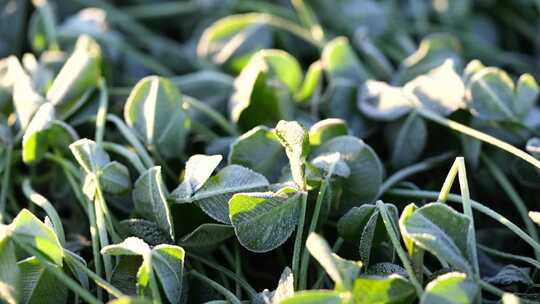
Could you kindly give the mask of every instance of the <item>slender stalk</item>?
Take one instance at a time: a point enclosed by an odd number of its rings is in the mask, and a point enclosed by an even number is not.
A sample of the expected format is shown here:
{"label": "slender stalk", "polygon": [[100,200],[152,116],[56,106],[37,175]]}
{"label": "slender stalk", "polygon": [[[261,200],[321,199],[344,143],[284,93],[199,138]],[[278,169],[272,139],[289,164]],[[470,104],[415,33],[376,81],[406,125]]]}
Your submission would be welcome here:
{"label": "slender stalk", "polygon": [[[535,250],[540,250],[540,244],[533,239],[525,232],[505,217],[480,203],[473,200],[471,200],[472,208],[497,221],[509,229],[527,243]],[[393,195],[405,197],[416,198],[437,199],[440,193],[432,191],[416,190],[393,189],[388,191],[387,193]],[[460,195],[448,194],[448,202],[461,203],[463,198]]]}
{"label": "slender stalk", "polygon": [[28,253],[36,257],[40,262],[47,270],[67,287],[83,299],[88,303],[93,304],[101,304],[102,302],[93,296],[91,293],[81,286],[74,280],[69,276],[62,271],[61,268],[55,265],[51,265],[47,258],[37,251],[24,243],[20,242],[16,242],[20,247]]}
{"label": "slender stalk", "polygon": [[115,143],[109,142],[103,142],[102,145],[104,149],[115,153],[122,156],[123,157],[128,160],[139,173],[144,173],[147,169],[141,161],[138,155],[131,150],[121,145]]}
{"label": "slender stalk", "polygon": [[4,218],[6,207],[6,202],[8,194],[10,181],[11,177],[11,163],[13,148],[12,144],[6,147],[6,154],[4,160],[4,168],[3,172],[1,189],[0,196],[0,224],[4,223]]}
{"label": "slender stalk", "polygon": [[376,205],[379,210],[383,220],[387,233],[389,236],[393,246],[395,249],[401,261],[409,276],[409,279],[413,285],[416,291],[418,298],[422,298],[423,290],[421,285],[417,280],[415,272],[407,255],[403,248],[402,248],[393,225],[387,212],[386,207],[382,201],[377,201]]}
{"label": "slender stalk", "polygon": [[535,267],[540,270],[540,262],[528,257],[512,254],[504,252],[485,246],[481,244],[477,244],[478,248],[490,255],[502,258],[521,261],[529,264],[534,267]]}
{"label": "slender stalk", "polygon": [[[329,180],[331,176],[332,172],[329,172],[326,177],[323,181],[319,190],[316,201],[314,210],[307,236],[314,232],[317,226],[323,200],[326,193],[327,188],[329,185]],[[306,289],[307,285],[307,272],[309,264],[310,256],[309,252],[306,250],[304,250],[302,256],[300,270],[299,285],[298,290],[302,290]],[[332,169],[328,171],[333,171],[333,167]]]}
{"label": "slender stalk", "polygon": [[[101,277],[103,274],[103,262],[102,257],[100,254],[100,248],[97,224],[96,215],[93,204],[90,201],[86,200],[87,208],[87,213],[89,221],[89,229],[91,240],[93,257],[95,270],[98,276]],[[103,299],[103,294],[101,289],[97,289],[99,300]]]}
{"label": "slender stalk", "polygon": [[299,274],[300,259],[303,242],[303,234],[307,205],[307,198],[308,192],[302,192],[299,220],[296,233],[296,237],[294,245],[292,263],[292,271],[294,276],[295,286],[298,287],[298,281],[300,273]]}
{"label": "slender stalk", "polygon": [[189,258],[196,261],[200,262],[222,273],[228,277],[241,285],[245,291],[249,294],[250,298],[253,298],[257,296],[257,292],[244,280],[233,272],[226,268],[222,266],[208,260],[204,258],[191,253],[187,253]]}
{"label": "slender stalk", "polygon": [[232,136],[238,136],[239,134],[236,126],[223,117],[221,114],[209,106],[193,97],[185,95],[183,95],[183,101],[196,110],[204,114],[210,118],[224,130]]}
{"label": "slender stalk", "polygon": [[[105,217],[99,201],[98,195],[96,193],[96,198],[93,203],[96,219],[97,232],[99,237],[100,248],[103,248],[109,244],[108,234],[105,222]],[[110,280],[112,273],[112,258],[108,255],[102,255],[103,264],[106,278]]]}
{"label": "slender stalk", "polygon": [[65,235],[61,220],[56,210],[52,204],[43,196],[36,192],[32,187],[29,179],[25,178],[22,183],[22,189],[25,196],[33,203],[37,205],[43,209],[46,213],[50,219],[53,225],[53,229],[58,237],[61,244],[63,247],[65,244]]}
{"label": "slender stalk", "polygon": [[143,145],[127,126],[125,125],[123,121],[116,116],[112,114],[107,114],[107,120],[115,124],[117,128],[124,137],[133,147],[147,168],[153,167],[154,165],[153,161]]}
{"label": "slender stalk", "polygon": [[443,117],[429,110],[421,108],[417,108],[418,112],[425,118],[432,121],[467,135],[495,146],[499,148],[508,152],[540,169],[540,161],[531,155],[522,150],[515,147],[492,136],[476,130],[467,126]]}
{"label": "slender stalk", "polygon": [[191,275],[210,286],[221,294],[229,301],[233,304],[241,304],[241,302],[235,295],[225,288],[216,282],[199,273],[195,270],[192,270],[188,273]]}
{"label": "slender stalk", "polygon": [[121,291],[97,274],[93,272],[77,259],[68,254],[64,257],[71,260],[69,261],[76,265],[92,279],[96,284],[106,291],[111,295],[117,298],[123,297],[125,296]]}
{"label": "slender stalk", "polygon": [[106,121],[108,108],[108,93],[106,84],[104,79],[102,78],[98,81],[99,92],[100,90],[99,99],[99,105],[96,117],[96,121],[95,138],[96,145],[100,146],[102,144],[104,137],[106,125]]}
{"label": "slender stalk", "polygon": [[410,176],[422,172],[432,169],[432,168],[440,165],[455,155],[455,152],[448,152],[440,155],[428,158],[422,161],[410,166],[404,168],[396,172],[392,175],[382,184],[378,194],[377,199],[385,193],[389,189],[396,184]]}
{"label": "slender stalk", "polygon": [[[235,272],[238,277],[242,277],[242,268],[241,261],[240,248],[237,242],[234,245],[234,264]],[[241,285],[237,282],[235,282],[235,293],[238,298],[241,298],[242,294]]]}
{"label": "slender stalk", "polygon": [[320,41],[314,38],[311,32],[303,28],[295,23],[283,18],[276,16],[268,14],[262,13],[258,13],[260,22],[268,24],[272,26],[290,33],[310,43],[318,48],[324,47],[324,44],[322,40]]}
{"label": "slender stalk", "polygon": [[[509,198],[516,208],[522,219],[529,234],[536,242],[540,242],[538,232],[535,225],[531,219],[528,215],[528,210],[525,203],[520,196],[516,190],[502,171],[486,154],[481,154],[481,159],[484,163],[491,174],[501,187],[506,193]],[[540,260],[540,251],[535,250],[535,256],[537,260]]]}
{"label": "slender stalk", "polygon": [[453,184],[457,175],[458,170],[458,166],[456,161],[454,161],[446,177],[438,196],[437,201],[443,203],[447,201],[450,192]]}

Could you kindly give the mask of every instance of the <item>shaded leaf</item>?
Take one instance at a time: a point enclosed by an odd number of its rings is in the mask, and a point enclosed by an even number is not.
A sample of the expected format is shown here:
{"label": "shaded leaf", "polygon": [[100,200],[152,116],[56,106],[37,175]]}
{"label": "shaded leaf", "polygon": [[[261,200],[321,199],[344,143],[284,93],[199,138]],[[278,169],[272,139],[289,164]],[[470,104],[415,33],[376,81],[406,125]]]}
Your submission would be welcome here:
{"label": "shaded leaf", "polygon": [[63,283],[57,277],[52,274],[41,264],[37,258],[32,257],[18,263],[21,276],[21,286],[22,296],[21,303],[66,303],[68,296],[68,289],[64,288],[56,288]]}
{"label": "shaded leaf", "polygon": [[103,167],[99,176],[99,181],[102,188],[105,192],[113,194],[119,194],[127,192],[131,189],[131,181],[128,168],[114,160]]}
{"label": "shaded leaf", "polygon": [[205,223],[196,228],[195,230],[181,238],[178,242],[182,247],[189,248],[206,248],[216,246],[220,244],[229,238],[234,235],[234,229],[230,226],[221,224]]}
{"label": "shaded leaf", "polygon": [[309,130],[309,142],[312,147],[317,147],[331,139],[335,137],[344,135],[348,135],[348,130],[346,122],[344,120],[337,118],[327,118],[319,121],[312,126]]}
{"label": "shaded leaf", "polygon": [[183,182],[170,194],[176,201],[180,201],[183,199],[187,200],[194,193],[202,187],[222,160],[222,155],[209,155],[197,154],[190,157],[186,163]]}
{"label": "shaded leaf", "polygon": [[347,38],[343,37],[337,37],[324,46],[321,57],[323,67],[328,74],[330,79],[346,79],[358,84],[364,82],[368,77],[367,73],[355,53]]}
{"label": "shaded leaf", "polygon": [[390,163],[396,168],[401,168],[411,164],[418,160],[422,153],[427,143],[427,127],[422,117],[421,117],[415,112],[411,112],[405,119],[389,124],[385,130],[386,140],[389,144],[391,148],[391,152]]}

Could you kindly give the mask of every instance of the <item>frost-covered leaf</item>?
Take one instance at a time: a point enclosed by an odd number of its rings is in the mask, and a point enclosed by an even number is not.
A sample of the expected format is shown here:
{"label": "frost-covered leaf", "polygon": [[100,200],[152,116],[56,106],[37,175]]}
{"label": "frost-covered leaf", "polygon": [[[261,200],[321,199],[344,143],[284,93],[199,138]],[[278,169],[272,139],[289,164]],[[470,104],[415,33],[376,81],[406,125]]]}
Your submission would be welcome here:
{"label": "frost-covered leaf", "polygon": [[293,295],[294,293],[294,279],[293,274],[290,268],[286,267],[282,273],[275,291],[274,290],[272,301],[275,303],[279,303],[285,299]]}
{"label": "frost-covered leaf", "polygon": [[389,124],[385,130],[386,140],[390,147],[391,154],[390,163],[396,168],[402,168],[415,162],[421,155],[427,143],[427,127],[422,117],[418,116],[417,112],[413,111],[404,119]]}
{"label": "frost-covered leaf", "polygon": [[306,188],[305,173],[305,162],[310,149],[309,142],[309,138],[307,130],[296,121],[279,121],[274,130],[276,136],[284,148],[288,158],[291,171],[294,182],[302,189]]}
{"label": "frost-covered leaf", "polygon": [[101,251],[102,254],[117,256],[134,255],[139,256],[143,256],[149,253],[151,249],[143,240],[136,237],[129,237],[118,244],[108,245],[104,247]]}
{"label": "frost-covered leaf", "polygon": [[285,188],[276,193],[269,192],[249,193],[242,193],[236,194],[229,200],[229,217],[239,241],[243,246],[252,251],[257,252],[266,252],[275,249],[286,241],[292,234],[298,221],[299,213],[299,208],[301,204],[301,193]]}
{"label": "frost-covered leaf", "polygon": [[15,249],[15,245],[7,234],[8,233],[7,226],[0,225],[0,301],[3,301],[8,304],[14,304],[18,303],[21,296],[21,288],[19,284],[20,280],[20,270],[17,264],[17,259]]}
{"label": "frost-covered leaf", "polygon": [[284,149],[272,130],[265,126],[258,126],[240,136],[231,144],[228,159],[229,164],[238,164],[253,170],[265,176],[269,181],[274,182],[278,180],[281,174],[282,169],[287,165],[287,157]]}
{"label": "frost-covered leaf", "polygon": [[215,176],[211,177],[203,187],[192,196],[192,201],[198,205],[203,211],[213,218],[223,223],[230,224],[229,213],[229,208],[228,204],[229,200],[235,193],[246,192],[252,192],[264,190],[269,184],[265,177],[244,167],[237,165],[229,165],[218,172]]}
{"label": "frost-covered leaf", "polygon": [[68,295],[68,289],[64,288],[56,288],[63,283],[55,276],[35,257],[31,257],[17,263],[20,271],[21,287],[22,298],[20,303],[67,303]]}
{"label": "frost-covered leaf", "polygon": [[188,200],[190,196],[202,187],[222,160],[222,155],[209,155],[197,154],[190,157],[186,163],[184,177],[182,182],[170,195],[177,201],[184,199]]}
{"label": "frost-covered leaf", "polygon": [[528,273],[530,272],[526,269],[520,268],[514,265],[507,265],[501,269],[498,273],[491,277],[483,278],[483,280],[491,284],[501,286],[506,286],[515,284],[519,284],[527,286],[534,284],[533,280],[531,278]]}
{"label": "frost-covered leaf", "polygon": [[363,114],[372,119],[384,121],[391,121],[406,115],[415,106],[419,104],[419,101],[415,95],[408,91],[404,90],[400,87],[392,86],[384,82],[372,80],[368,80],[363,86],[358,99],[358,107]]}
{"label": "frost-covered leaf", "polygon": [[105,192],[113,194],[119,194],[124,193],[131,189],[131,181],[128,168],[114,160],[103,167],[99,176],[99,181],[102,188]]}
{"label": "frost-covered leaf", "polygon": [[171,242],[170,237],[167,232],[163,231],[155,222],[142,219],[132,218],[120,222],[118,229],[123,237],[127,237],[131,236],[139,238],[143,240],[148,244],[152,246]]}
{"label": "frost-covered leaf", "polygon": [[526,116],[536,103],[538,98],[540,88],[537,83],[533,76],[529,74],[522,74],[518,80],[516,86],[516,98],[514,106],[514,111],[518,116],[522,117]]}
{"label": "frost-covered leaf", "polygon": [[319,169],[323,170],[330,174],[335,175],[346,178],[350,176],[350,169],[346,162],[341,159],[339,153],[332,153],[320,155],[316,157],[311,160],[311,164]]}
{"label": "frost-covered leaf", "polygon": [[354,303],[364,304],[377,303],[393,303],[397,304],[408,303],[412,303],[416,296],[415,290],[412,284],[408,280],[401,276],[396,274],[385,277],[381,276],[361,276],[355,280],[352,292],[353,294]]}
{"label": "frost-covered leaf", "polygon": [[152,248],[152,267],[162,287],[167,299],[171,303],[182,303],[182,295],[183,273],[185,252],[181,247],[172,245],[162,244]]}
{"label": "frost-covered leaf", "polygon": [[52,229],[39,220],[36,216],[26,209],[22,209],[10,225],[11,234],[16,243],[20,243],[30,247],[37,251],[47,258],[56,265],[62,266],[63,264],[64,251],[57,237]]}
{"label": "frost-covered leaf", "polygon": [[467,273],[472,273],[468,235],[470,221],[465,215],[461,214],[444,204],[438,203],[431,203],[417,209],[403,221],[401,233],[412,240],[419,246],[435,255],[441,260],[446,261],[457,269],[461,270]]}
{"label": "frost-covered leaf", "polygon": [[371,202],[378,193],[380,185],[382,184],[383,172],[382,164],[374,151],[366,144],[362,140],[352,136],[340,136],[334,138],[317,148],[312,154],[312,159],[318,156],[333,153],[339,153],[341,159],[350,167],[350,175],[342,183],[343,190],[340,208],[340,212],[345,212],[354,206],[358,206],[362,203]]}
{"label": "frost-covered leaf", "polygon": [[168,193],[165,185],[162,179],[161,172],[161,167],[157,166],[149,169],[140,176],[135,183],[132,195],[135,208],[138,213],[147,219],[157,223],[161,230],[169,234],[174,241],[174,234],[172,218],[167,200]]}
{"label": "frost-covered leaf", "polygon": [[185,112],[180,91],[168,79],[156,76],[148,76],[139,81],[132,90],[128,98],[124,107],[124,118],[127,123],[145,143],[148,147],[157,149],[165,156],[171,158],[178,157],[184,148],[186,136],[190,127],[190,121]]}
{"label": "frost-covered leaf", "polygon": [[334,304],[338,304],[342,303],[344,296],[340,292],[331,290],[308,290],[306,291],[301,291],[296,293],[291,297],[287,298],[280,302],[280,304]]}
{"label": "frost-covered leaf", "polygon": [[217,246],[229,238],[234,235],[234,229],[229,225],[209,223],[206,223],[201,225],[194,230],[190,233],[182,237],[177,243],[183,247],[190,248],[204,249],[211,248]]}
{"label": "frost-covered leaf", "polygon": [[83,138],[71,144],[69,147],[73,154],[75,158],[79,164],[87,174],[95,174],[102,168],[110,162],[110,159],[107,153],[99,146],[97,146],[95,142],[86,138]]}
{"label": "frost-covered leaf", "polygon": [[82,35],[77,41],[74,51],[68,59],[54,80],[50,88],[47,92],[47,100],[53,104],[61,117],[68,116],[78,109],[87,99],[86,95],[96,87],[101,74],[101,51],[100,47],[93,39],[86,35]]}
{"label": "frost-covered leaf", "polygon": [[426,289],[420,301],[421,304],[441,303],[442,304],[473,304],[479,290],[478,286],[469,278],[465,274],[457,272],[452,272],[440,276],[426,285]]}

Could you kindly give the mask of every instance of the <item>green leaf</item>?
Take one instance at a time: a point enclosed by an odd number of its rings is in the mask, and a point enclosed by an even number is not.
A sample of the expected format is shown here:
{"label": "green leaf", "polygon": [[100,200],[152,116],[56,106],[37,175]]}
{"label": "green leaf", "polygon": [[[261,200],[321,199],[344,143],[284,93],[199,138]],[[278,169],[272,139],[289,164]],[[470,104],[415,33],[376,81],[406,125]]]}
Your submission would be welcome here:
{"label": "green leaf", "polygon": [[266,25],[262,24],[261,14],[239,14],[225,17],[217,21],[205,29],[197,46],[197,54],[199,57],[208,58],[214,63],[220,65],[226,64],[234,71],[240,71],[252,55],[258,50],[270,47],[273,40],[271,29]]}
{"label": "green leaf", "polygon": [[348,131],[347,124],[344,120],[337,118],[327,118],[319,121],[312,126],[309,130],[309,142],[312,147],[317,147],[335,137],[344,135],[348,135]]}
{"label": "green leaf", "polygon": [[279,303],[285,299],[293,295],[294,293],[294,277],[292,272],[289,267],[285,267],[285,268],[280,277],[277,287],[273,293],[272,301],[275,303]]}
{"label": "green leaf", "polygon": [[281,175],[282,169],[286,166],[288,162],[286,154],[275,134],[267,126],[258,126],[240,136],[231,144],[228,159],[228,164],[236,164],[244,166],[264,175],[269,180],[273,182],[277,181]]}
{"label": "green leaf", "polygon": [[229,200],[229,213],[230,219],[240,243],[249,250],[256,252],[266,252],[275,249],[285,242],[292,234],[298,221],[301,196],[300,192],[292,192],[291,189],[283,189],[276,193],[269,192],[259,193],[246,193],[236,194]]}
{"label": "green leaf", "polygon": [[362,140],[352,136],[340,136],[334,138],[317,148],[312,154],[312,159],[320,155],[339,152],[341,159],[350,167],[350,176],[342,182],[343,191],[339,209],[342,213],[362,203],[371,202],[377,195],[382,182],[383,174],[383,170],[381,162],[375,152],[366,144]]}
{"label": "green leaf", "polygon": [[142,219],[131,218],[126,220],[121,221],[119,227],[119,232],[125,237],[132,236],[137,237],[143,240],[150,245],[154,246],[165,243],[170,243],[171,241],[170,237],[167,232],[163,231],[155,222],[149,221]]}
{"label": "green leaf", "polygon": [[265,177],[244,167],[237,165],[229,165],[221,170],[215,176],[211,177],[208,181],[192,198],[192,202],[196,203],[206,214],[218,221],[226,224],[230,224],[228,203],[230,198],[236,193],[258,191],[264,190],[269,184]]}
{"label": "green leaf", "polygon": [[20,303],[66,303],[68,298],[68,289],[64,288],[58,288],[58,286],[62,286],[63,283],[55,276],[48,271],[45,266],[40,263],[38,259],[33,256],[18,263],[18,266],[20,270],[22,298]]}
{"label": "green leaf", "polygon": [[134,255],[139,256],[143,256],[149,253],[151,249],[143,240],[136,237],[129,237],[118,244],[108,245],[102,248],[101,253],[107,255],[119,256]]}
{"label": "green leaf", "polygon": [[295,99],[300,102],[304,103],[309,101],[313,96],[317,96],[316,93],[321,89],[322,85],[323,74],[322,73],[323,69],[321,61],[315,61],[309,66],[302,84],[298,91],[295,95]]}
{"label": "green leaf", "polygon": [[386,140],[390,147],[391,154],[390,163],[396,168],[401,168],[411,164],[418,160],[422,153],[427,143],[427,127],[422,117],[417,114],[417,112],[411,112],[405,119],[397,122],[391,123],[385,129]]}
{"label": "green leaf", "polygon": [[234,235],[234,230],[231,226],[220,224],[206,223],[201,225],[187,235],[181,238],[178,242],[180,246],[187,248],[206,249],[215,247],[219,245],[229,238]]}
{"label": "green leaf", "polygon": [[472,273],[470,253],[468,246],[469,242],[468,238],[469,232],[470,220],[464,215],[457,212],[446,205],[439,203],[431,203],[417,209],[403,221],[401,228],[401,232],[404,237],[409,238],[414,241],[417,245],[437,256],[441,260],[446,261],[457,269],[461,270],[467,273]]}
{"label": "green leaf", "polygon": [[444,63],[449,58],[456,62],[460,62],[459,52],[460,48],[460,42],[453,36],[446,33],[434,33],[423,38],[417,50],[403,61],[400,66],[398,73],[394,82],[401,85],[415,78],[420,75],[424,74]]}
{"label": "green leaf", "polygon": [[86,138],[83,138],[71,144],[69,147],[72,153],[79,164],[82,167],[86,174],[97,174],[99,170],[109,163],[110,159],[107,153],[99,146],[97,146],[95,142]]}
{"label": "green leaf", "polygon": [[182,295],[183,274],[184,260],[185,254],[184,250],[180,247],[172,245],[163,244],[157,246],[152,249],[152,267],[162,287],[167,299],[171,303],[181,303]]}
{"label": "green leaf", "polygon": [[367,73],[355,53],[347,38],[343,37],[337,37],[324,46],[321,57],[322,63],[325,70],[331,80],[338,79],[346,79],[358,84],[363,83],[368,77]]}
{"label": "green leaf", "polygon": [[534,156],[539,159],[540,159],[540,138],[536,137],[535,137],[528,140],[526,146],[526,150]]}
{"label": "green leaf", "polygon": [[355,280],[353,290],[353,298],[354,303],[362,304],[375,303],[401,304],[412,303],[416,297],[415,289],[409,281],[401,276],[396,274],[393,274],[387,277],[373,276],[362,276]]}
{"label": "green leaf", "polygon": [[150,300],[142,298],[141,298],[126,297],[128,296],[124,297],[118,298],[107,303],[110,304],[150,304],[152,303]]}
{"label": "green leaf", "polygon": [[483,69],[472,76],[468,85],[468,89],[470,96],[470,105],[472,113],[479,118],[485,120],[511,120],[515,118],[514,107],[515,107],[514,96],[514,83],[507,73],[497,68],[489,67]]}
{"label": "green leaf", "polygon": [[352,283],[357,277],[362,266],[361,262],[348,261],[341,258],[332,252],[327,242],[322,237],[315,233],[310,233],[306,242],[306,247],[314,258],[319,262],[331,279],[335,282],[337,286],[342,286],[348,289],[352,288]]}
{"label": "green leaf", "polygon": [[47,92],[47,100],[54,105],[61,117],[68,116],[78,109],[87,99],[88,93],[94,90],[97,84],[101,74],[101,50],[98,44],[89,36],[83,35],[77,41],[74,52],[70,56],[54,80],[50,88]]}
{"label": "green leaf", "polygon": [[369,80],[365,82],[358,99],[358,107],[363,114],[373,119],[383,121],[392,121],[405,115],[411,111],[419,102],[416,96],[400,87],[396,87],[380,81]]}
{"label": "green leaf", "polygon": [[187,116],[183,107],[182,96],[179,90],[168,79],[156,76],[148,76],[139,81],[132,90],[128,98],[124,107],[124,118],[126,122],[146,144],[152,149],[156,149],[165,156],[171,158],[178,157],[184,149],[185,141],[190,125],[190,120]]}
{"label": "green leaf", "polygon": [[15,241],[33,248],[46,257],[55,265],[62,266],[63,263],[64,251],[58,239],[53,230],[42,222],[27,209],[22,209],[10,225],[11,233],[12,236]]}
{"label": "green leaf", "polygon": [[459,109],[465,108],[465,86],[460,76],[456,73],[455,69],[456,63],[451,59],[447,59],[443,63],[424,74],[418,76],[404,85],[403,90],[415,95],[420,102],[421,106],[442,115],[447,116],[455,111]]}
{"label": "green leaf", "polygon": [[40,93],[38,88],[36,88],[33,80],[21,64],[18,58],[14,56],[11,56],[3,60],[7,61],[8,78],[12,78],[13,85],[12,92],[12,98],[15,111],[18,120],[21,125],[22,129],[26,128],[30,122],[33,116],[42,104],[46,102],[45,98]]}
{"label": "green leaf", "polygon": [[189,197],[203,186],[222,160],[222,155],[209,155],[197,154],[190,157],[186,163],[183,182],[170,194],[176,201],[180,201],[183,199],[189,199]]}
{"label": "green leaf", "polygon": [[157,166],[149,169],[140,176],[135,183],[132,195],[135,208],[135,210],[145,218],[154,222],[174,240],[174,235],[173,224],[167,199],[168,192],[161,176],[161,167]]}
{"label": "green leaf", "polygon": [[250,59],[250,61],[235,80],[234,86],[235,88],[234,93],[231,97],[229,108],[232,121],[236,123],[243,129],[249,129],[259,125],[274,126],[279,120],[286,119],[291,119],[294,110],[292,101],[294,93],[299,89],[302,79],[302,71],[298,62],[294,57],[284,51],[271,49],[260,51]]}
{"label": "green leaf", "polygon": [[305,189],[306,185],[305,176],[305,162],[310,149],[309,142],[309,138],[307,130],[296,121],[279,121],[274,130],[274,132],[281,144],[285,149],[289,162],[293,179],[300,189]]}
{"label": "green leaf", "polygon": [[307,291],[302,291],[295,293],[295,295],[284,300],[279,303],[281,304],[338,304],[343,303],[344,299],[343,294],[337,291],[327,290],[309,290]]}
{"label": "green leaf", "polygon": [[483,280],[488,283],[499,286],[506,286],[517,285],[530,286],[534,284],[534,282],[529,275],[529,270],[526,268],[521,268],[514,265],[506,265],[496,274],[492,276],[488,277],[484,277]]}
{"label": "green leaf", "polygon": [[0,300],[8,304],[14,304],[18,303],[21,295],[20,280],[20,270],[17,264],[17,259],[14,244],[9,236],[8,226],[0,225]]}
{"label": "green leaf", "polygon": [[346,178],[350,176],[350,169],[348,165],[341,159],[339,153],[332,153],[328,154],[319,155],[311,160],[311,164],[315,167],[319,169],[323,170],[329,174],[338,176]]}
{"label": "green leaf", "polygon": [[520,76],[517,82],[516,89],[516,100],[514,106],[514,111],[518,116],[523,117],[530,113],[529,112],[534,106],[537,100],[539,93],[540,89],[536,81],[532,75],[528,74],[524,74]]}
{"label": "green leaf", "polygon": [[59,149],[63,149],[78,138],[78,136],[73,128],[69,125],[55,119],[55,112],[52,104],[49,102],[42,104],[30,122],[23,136],[23,151],[22,155],[24,163],[31,164],[40,161],[51,146]]}
{"label": "green leaf", "polygon": [[114,160],[103,167],[99,176],[99,181],[102,188],[105,192],[113,194],[121,194],[126,192],[131,189],[131,181],[128,168]]}
{"label": "green leaf", "polygon": [[457,272],[452,272],[437,277],[436,279],[427,284],[425,291],[420,301],[421,304],[429,304],[433,303],[448,304],[471,304],[475,302],[475,298],[479,290],[478,286],[469,278],[465,274]]}

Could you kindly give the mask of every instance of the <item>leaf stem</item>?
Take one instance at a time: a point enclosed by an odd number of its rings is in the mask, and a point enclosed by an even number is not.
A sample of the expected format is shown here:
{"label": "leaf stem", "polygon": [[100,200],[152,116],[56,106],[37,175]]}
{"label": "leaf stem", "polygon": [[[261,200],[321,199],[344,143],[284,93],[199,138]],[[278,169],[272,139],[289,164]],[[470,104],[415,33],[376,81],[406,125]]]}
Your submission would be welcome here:
{"label": "leaf stem", "polygon": [[428,158],[422,161],[410,166],[404,168],[396,172],[392,175],[382,184],[376,199],[380,198],[386,191],[399,182],[403,180],[408,177],[418,173],[426,171],[440,165],[447,160],[454,156],[456,152],[447,152],[440,155]]}
{"label": "leaf stem", "polygon": [[229,301],[233,304],[241,304],[241,301],[232,293],[221,285],[214,281],[199,273],[195,270],[192,270],[188,273],[203,282],[207,284],[214,289],[220,293]]}
{"label": "leaf stem", "polygon": [[298,287],[298,283],[300,272],[299,274],[300,259],[303,241],[303,234],[307,205],[307,200],[308,192],[302,192],[299,220],[298,223],[294,245],[292,263],[292,271],[294,276],[295,286]]}
{"label": "leaf stem", "polygon": [[492,136],[476,130],[465,125],[461,124],[457,122],[443,117],[429,110],[421,108],[417,108],[418,112],[425,118],[432,121],[467,135],[495,146],[510,153],[519,158],[531,164],[540,170],[540,161],[528,153]]}
{"label": "leaf stem", "polygon": [[183,101],[196,110],[204,114],[210,118],[215,122],[225,131],[232,136],[238,136],[239,134],[236,126],[223,117],[222,115],[211,107],[197,99],[193,97],[187,95],[183,95]]}
{"label": "leaf stem", "polygon": [[409,279],[413,285],[416,291],[418,298],[422,298],[423,290],[421,285],[418,281],[413,267],[412,266],[407,254],[401,246],[399,239],[396,235],[396,231],[393,225],[387,212],[386,207],[383,202],[379,200],[376,205],[379,210],[381,215],[388,234],[391,240],[392,244],[401,260],[404,267],[409,275]]}
{"label": "leaf stem", "polygon": [[[535,250],[540,250],[540,244],[533,239],[525,232],[512,222],[502,215],[489,208],[478,202],[471,200],[471,204],[474,209],[484,214],[485,215],[494,219],[509,229],[517,235],[527,243]],[[439,193],[434,191],[414,190],[396,189],[392,189],[387,192],[388,194],[406,197],[416,198],[437,199]],[[463,198],[459,195],[453,194],[448,194],[448,201],[456,203],[461,203]]]}
{"label": "leaf stem", "polygon": [[3,172],[1,189],[0,196],[0,224],[4,223],[4,218],[6,207],[6,202],[8,194],[10,181],[11,177],[11,163],[13,148],[11,144],[6,147],[6,154],[4,160],[4,168]]}
{"label": "leaf stem", "polygon": [[[535,225],[532,221],[528,215],[528,210],[525,203],[520,196],[516,190],[502,171],[486,154],[481,154],[481,159],[484,163],[491,174],[501,187],[506,193],[509,198],[516,208],[522,219],[529,234],[536,242],[540,242],[538,232]],[[535,256],[537,260],[540,260],[540,251],[535,250]]]}
{"label": "leaf stem", "polygon": [[540,269],[540,262],[539,262],[534,259],[527,257],[519,255],[512,254],[504,252],[485,246],[481,244],[477,244],[478,248],[490,255],[502,258],[517,260],[527,263],[538,269]]}
{"label": "leaf stem", "polygon": [[111,114],[107,114],[107,120],[115,124],[117,128],[123,136],[133,147],[147,168],[150,168],[154,166],[153,160],[152,159],[141,142],[138,139],[132,132],[127,125],[125,125],[123,121],[115,115]]}
{"label": "leaf stem", "polygon": [[[481,280],[479,283],[482,289],[486,290],[488,292],[498,296],[502,298],[504,294],[508,294],[505,291],[497,287],[486,282]],[[536,301],[526,300],[526,299],[519,297],[518,296],[514,294],[519,300],[518,304],[519,303],[528,304],[534,304],[538,302]]]}
{"label": "leaf stem", "polygon": [[99,92],[100,90],[99,97],[99,105],[96,117],[96,121],[95,138],[96,145],[100,146],[103,142],[106,125],[106,121],[108,108],[108,93],[106,84],[104,79],[100,78],[98,82]]}
{"label": "leaf stem", "polygon": [[106,150],[113,152],[127,159],[140,174],[144,173],[147,170],[144,165],[141,161],[138,155],[131,150],[121,145],[111,142],[103,142],[102,147]]}

